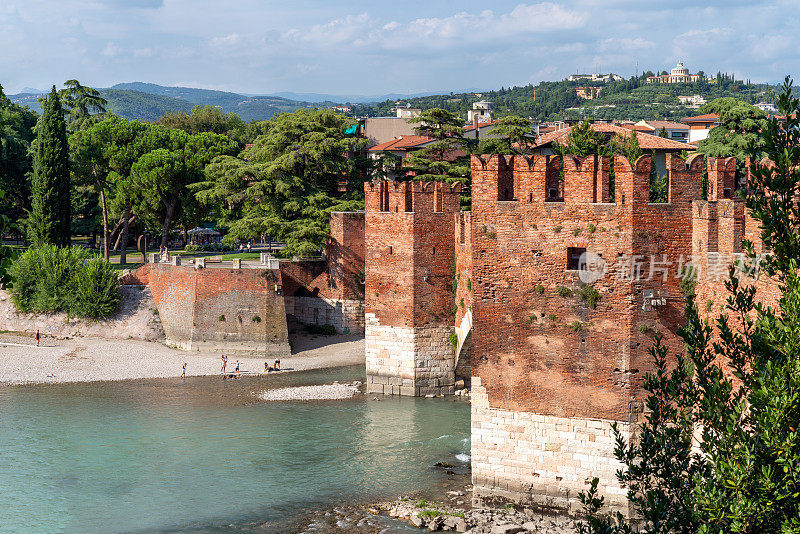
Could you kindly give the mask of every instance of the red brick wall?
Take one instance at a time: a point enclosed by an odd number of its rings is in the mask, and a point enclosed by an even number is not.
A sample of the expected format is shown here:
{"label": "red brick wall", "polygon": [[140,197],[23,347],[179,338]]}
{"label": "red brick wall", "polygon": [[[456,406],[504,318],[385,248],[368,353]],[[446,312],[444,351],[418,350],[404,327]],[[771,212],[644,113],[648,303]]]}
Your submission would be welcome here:
{"label": "red brick wall", "polygon": [[453,324],[452,310],[454,301],[452,286],[455,249],[453,230],[453,216],[460,208],[460,185],[452,187],[442,183],[376,182],[365,185],[366,202],[365,241],[366,259],[365,280],[365,312],[374,314],[384,326],[424,326],[430,324]]}
{"label": "red brick wall", "polygon": [[[724,283],[729,277],[728,265],[743,258],[741,242],[744,237],[752,242],[757,253],[762,253],[764,248],[761,236],[760,223],[750,216],[740,199],[721,199],[694,202],[694,253],[699,265],[698,282],[695,288],[697,306],[701,317],[708,319],[711,325],[716,325],[716,321],[724,311],[729,293]],[[756,286],[755,300],[774,307],[780,298],[781,292],[778,283],[762,274],[750,277],[746,272],[741,280],[743,286]],[[731,327],[736,327],[735,317],[730,317]]]}
{"label": "red brick wall", "polygon": [[[558,416],[603,418],[628,421],[640,409],[638,385],[650,365],[651,328],[663,333],[668,344],[676,348],[681,346],[675,333],[682,321],[683,299],[672,271],[664,282],[659,275],[648,281],[649,269],[644,266],[644,281],[620,280],[621,259],[637,257],[647,266],[652,255],[676,264],[681,256],[692,255],[691,200],[701,197],[702,163],[697,159],[685,162],[679,158],[667,159],[670,176],[670,204],[649,204],[649,155],[639,159],[633,167],[623,158],[615,158],[615,203],[609,203],[609,158],[564,158],[564,184],[557,183],[562,158],[549,156],[517,157],[486,156],[473,158],[472,214],[473,280],[473,375],[481,377],[491,406]],[[607,274],[591,285],[601,296],[594,310],[575,294],[582,287],[577,271],[567,271],[567,247],[579,247],[602,256],[609,266]],[[668,290],[668,305],[647,311],[642,309],[644,290]],[[563,202],[545,202],[554,182],[563,194]],[[504,200],[507,188],[513,190],[513,201]],[[560,286],[572,292],[573,296],[559,295]]]}
{"label": "red brick wall", "polygon": [[287,342],[286,315],[282,296],[276,293],[275,286],[280,283],[279,273],[272,270],[250,269],[225,269],[209,268],[196,270],[190,267],[180,267],[164,264],[154,264],[149,267],[149,285],[168,340],[176,342],[245,342],[272,343],[282,346]]}
{"label": "red brick wall", "polygon": [[326,247],[326,257],[328,262],[330,291],[333,298],[346,300],[355,299],[360,300],[364,298],[364,244],[364,235],[365,217],[364,212],[333,212],[330,217],[331,235]]}

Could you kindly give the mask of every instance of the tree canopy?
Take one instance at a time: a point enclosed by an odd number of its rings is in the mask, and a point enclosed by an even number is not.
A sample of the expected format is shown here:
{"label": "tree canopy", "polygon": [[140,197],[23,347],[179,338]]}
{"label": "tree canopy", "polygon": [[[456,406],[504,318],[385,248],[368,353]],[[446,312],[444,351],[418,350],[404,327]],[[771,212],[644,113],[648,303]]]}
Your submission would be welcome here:
{"label": "tree canopy", "polygon": [[499,119],[490,132],[490,138],[481,142],[479,152],[484,153],[526,153],[536,142],[536,132],[530,120],[519,116],[510,115]]}
{"label": "tree canopy", "polygon": [[165,114],[154,123],[169,128],[182,130],[190,134],[213,133],[226,136],[242,144],[252,141],[254,137],[248,139],[248,126],[236,113],[225,113],[215,106],[205,106],[195,105],[190,113],[180,112]]}
{"label": "tree canopy", "polygon": [[71,131],[77,130],[88,127],[95,122],[101,119],[106,112],[107,100],[102,96],[98,90],[90,87],[84,86],[77,80],[71,79],[64,82],[65,88],[58,92],[62,102],[62,106],[67,112],[67,122]]}
{"label": "tree canopy", "polygon": [[364,154],[368,141],[346,135],[345,131],[354,121],[329,110],[304,109],[291,113],[281,114],[271,119],[267,131],[255,139],[254,146],[246,149],[237,156],[219,156],[206,169],[206,180],[191,187],[201,202],[213,210],[220,224],[229,229],[227,240],[248,239],[267,234],[286,243],[285,255],[316,256],[329,234],[329,212],[363,209],[363,183],[370,177],[371,164]]}
{"label": "tree canopy", "polygon": [[37,134],[34,147],[34,158],[30,216],[28,222],[28,232],[30,241],[36,246],[48,244],[66,246],[70,245],[71,233],[70,226],[71,222],[69,152],[64,116],[60,98],[53,87],[51,93],[44,99],[43,112],[36,126]]}
{"label": "tree canopy", "polygon": [[[9,225],[15,225],[19,230],[26,217],[26,213],[30,208],[30,176],[32,169],[31,145],[35,137],[34,130],[37,120],[37,115],[26,108],[10,102],[6,97],[0,85],[0,189],[5,190],[5,197],[0,200],[0,211],[9,218]],[[7,231],[12,227],[6,227]]]}
{"label": "tree canopy", "polygon": [[745,157],[751,149],[758,150],[763,142],[759,133],[767,126],[766,114],[760,109],[732,97],[716,99],[701,108],[702,113],[715,113],[719,115],[720,125],[710,130],[707,138],[701,141],[698,146],[698,151],[708,156],[715,157],[736,157],[739,164],[744,164]]}
{"label": "tree canopy", "polygon": [[427,145],[410,153],[404,161],[404,170],[413,175],[414,180],[426,182],[437,181],[451,183],[462,182],[462,203],[469,203],[470,169],[467,154],[467,141],[463,136],[462,120],[456,115],[444,109],[435,108],[424,111],[420,116],[408,121],[417,125],[413,128],[418,135],[430,137],[434,140]]}

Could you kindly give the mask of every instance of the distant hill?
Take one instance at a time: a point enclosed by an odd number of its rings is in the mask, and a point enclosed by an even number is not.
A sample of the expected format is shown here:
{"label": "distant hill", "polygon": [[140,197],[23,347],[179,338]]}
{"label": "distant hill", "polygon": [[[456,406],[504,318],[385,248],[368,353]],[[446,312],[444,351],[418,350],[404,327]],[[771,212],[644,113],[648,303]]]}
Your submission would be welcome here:
{"label": "distant hill", "polygon": [[107,110],[119,116],[130,120],[155,121],[166,113],[190,112],[194,104],[181,99],[131,90],[113,89],[104,89],[100,91],[104,98],[108,101]]}
{"label": "distant hill", "polygon": [[312,93],[278,92],[267,96],[276,96],[294,100],[303,101],[314,103],[328,102],[345,103],[367,103],[380,102],[388,100],[397,100],[428,96],[440,94],[436,92],[426,92],[411,94],[392,93],[380,95],[343,95]]}
{"label": "distant hill", "polygon": [[[311,102],[288,99],[279,96],[267,95],[248,96],[236,93],[213,90],[183,87],[173,87],[141,82],[115,84],[111,89],[126,91],[135,91],[182,100],[199,105],[205,105],[217,107],[226,112],[237,113],[244,121],[261,120],[268,119],[278,113],[294,111],[301,108],[311,106]],[[318,106],[325,107],[333,106],[335,102],[322,100],[314,104]]]}
{"label": "distant hill", "polygon": [[[140,82],[118,84],[106,89],[99,89],[104,98],[108,100],[108,110],[124,118],[148,121],[152,121],[169,112],[188,112],[196,105],[208,105],[217,107],[226,112],[236,113],[245,121],[269,119],[277,113],[290,112],[308,106],[331,107],[335,102],[324,101],[313,104],[303,101],[298,101],[276,96],[247,96],[229,92],[181,87],[170,87]],[[38,100],[44,93],[38,92],[26,92],[7,96],[11,101],[28,107],[37,113],[41,111]]]}
{"label": "distant hill", "polygon": [[[168,112],[190,112],[194,104],[185,100],[133,90],[101,89],[100,93],[108,102],[107,109],[123,118],[135,120],[152,121],[157,119]],[[28,107],[39,114],[41,110],[38,100],[43,94],[21,93],[14,95],[8,95],[9,100]]]}

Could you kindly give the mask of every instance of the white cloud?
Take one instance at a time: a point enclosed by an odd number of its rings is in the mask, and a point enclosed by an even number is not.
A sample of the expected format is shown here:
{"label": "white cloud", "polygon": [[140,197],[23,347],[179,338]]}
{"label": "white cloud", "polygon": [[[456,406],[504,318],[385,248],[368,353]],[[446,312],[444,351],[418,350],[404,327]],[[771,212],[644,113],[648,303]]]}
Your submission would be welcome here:
{"label": "white cloud", "polygon": [[652,49],[657,45],[653,42],[638,36],[637,38],[609,38],[601,40],[599,44],[599,49],[609,51],[618,52],[622,51],[627,52],[631,52]]}
{"label": "white cloud", "polygon": [[[500,87],[515,83],[565,77],[574,69],[595,66],[629,77],[638,61],[639,69],[669,69],[679,58],[694,72],[734,71],[754,80],[781,80],[783,73],[800,71],[800,59],[792,52],[798,48],[800,21],[791,0],[673,0],[669,3],[621,0],[461,0],[457,3],[412,0],[401,7],[390,2],[359,3],[341,0],[299,0],[281,3],[261,0],[237,0],[235,6],[215,0],[0,0],[0,71],[4,87],[45,86],[71,78],[100,87],[133,80],[169,83],[176,79],[191,80],[202,86],[225,86],[243,92],[268,92],[286,90],[377,94],[399,90],[434,91]],[[138,61],[119,61],[127,56]]]}
{"label": "white cloud", "polygon": [[118,56],[122,53],[122,49],[119,46],[112,42],[108,42],[101,52],[104,57],[113,58]]}

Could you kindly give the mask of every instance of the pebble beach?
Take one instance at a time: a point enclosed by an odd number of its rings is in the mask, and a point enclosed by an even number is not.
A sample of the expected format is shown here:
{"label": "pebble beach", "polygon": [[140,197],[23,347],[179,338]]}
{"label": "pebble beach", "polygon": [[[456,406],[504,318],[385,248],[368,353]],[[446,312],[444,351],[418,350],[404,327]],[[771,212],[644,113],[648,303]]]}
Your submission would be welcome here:
{"label": "pebble beach", "polygon": [[[54,383],[180,377],[182,364],[186,361],[187,377],[220,374],[221,353],[188,352],[171,348],[159,342],[89,338],[57,339],[45,337],[38,348],[31,335],[0,334],[0,383],[11,384]],[[364,347],[363,340],[348,336],[332,336],[328,344],[315,343],[319,340],[301,338],[295,341],[295,350],[293,356],[281,358],[281,373],[364,363]],[[265,358],[229,356],[227,370],[232,371],[238,358],[243,375],[263,373]]]}

